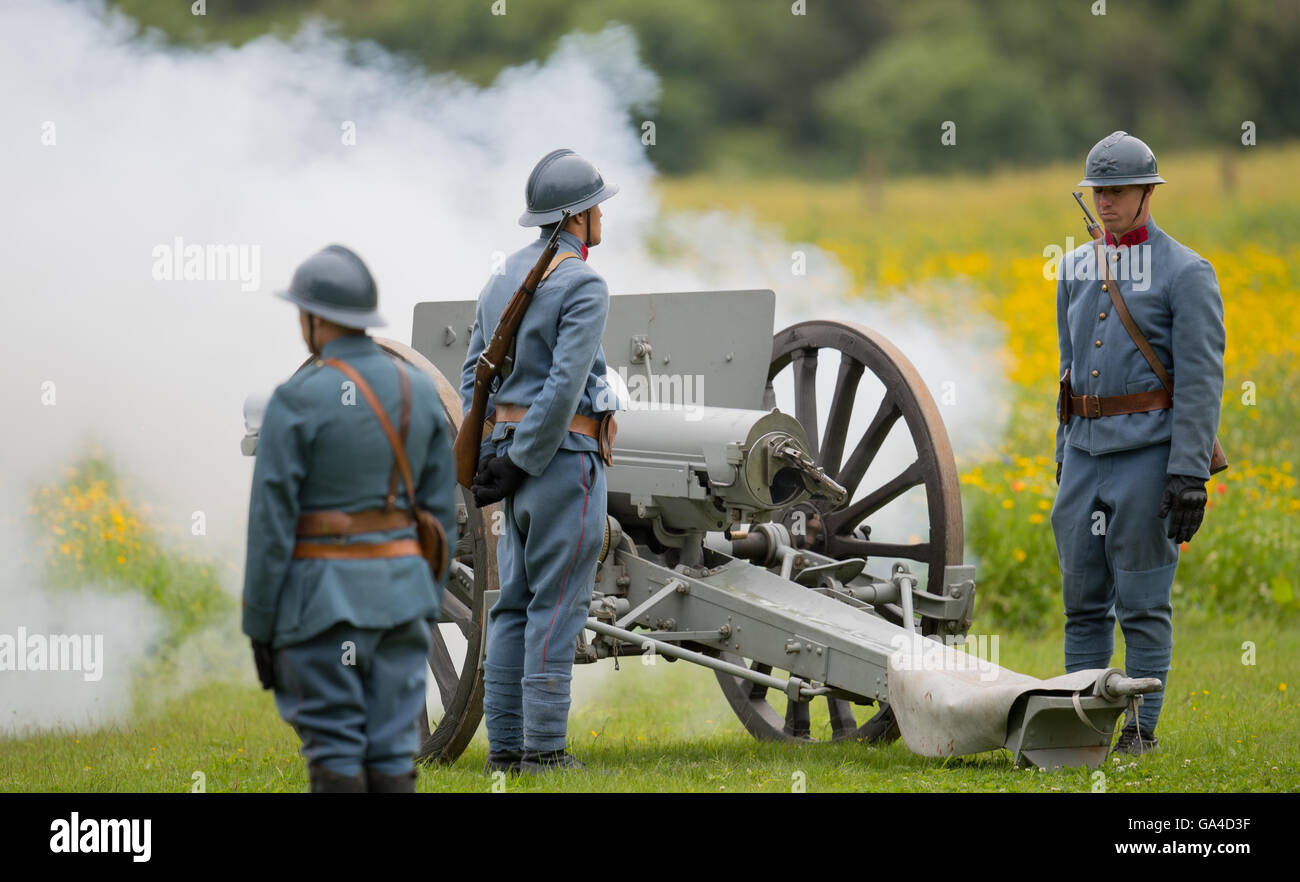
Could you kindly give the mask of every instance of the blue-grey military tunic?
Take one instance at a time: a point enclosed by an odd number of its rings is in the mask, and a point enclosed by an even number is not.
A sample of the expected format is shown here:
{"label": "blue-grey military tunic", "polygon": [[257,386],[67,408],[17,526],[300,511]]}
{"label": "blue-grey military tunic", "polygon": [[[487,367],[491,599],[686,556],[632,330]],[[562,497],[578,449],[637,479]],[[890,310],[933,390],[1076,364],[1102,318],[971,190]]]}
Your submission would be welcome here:
{"label": "blue-grey military tunic", "polygon": [[[497,548],[502,593],[490,613],[485,678],[484,710],[492,750],[559,750],[565,747],[572,666],[577,638],[586,620],[606,521],[605,474],[596,439],[567,430],[574,413],[598,418],[617,401],[606,385],[606,364],[601,344],[609,305],[607,284],[585,261],[586,247],[574,234],[560,233],[559,252],[572,251],[583,256],[562,261],[537,291],[517,335],[512,370],[489,400],[488,413],[500,402],[529,408],[520,423],[496,422],[482,453],[506,454],[529,475],[504,505],[505,529]],[[492,277],[481,292],[462,378],[462,405],[467,413],[472,401],[475,365],[509,301],[545,247],[545,234],[508,258],[503,273]]]}
{"label": "blue-grey military tunic", "polygon": [[[1220,411],[1225,343],[1223,305],[1214,271],[1208,262],[1161,231],[1151,220],[1116,243],[1108,235],[1107,258],[1131,315],[1174,380],[1173,409],[1087,419],[1076,415],[1056,430],[1056,461],[1064,464],[1052,520],[1062,574],[1066,616],[1065,657],[1067,672],[1110,665],[1115,615],[1125,633],[1127,674],[1167,679],[1172,650],[1171,589],[1178,562],[1178,545],[1167,536],[1167,521],[1156,516],[1160,499],[1170,474],[1206,479]],[[1099,279],[1091,241],[1063,257],[1056,293],[1061,373],[1068,369],[1074,395],[1114,396],[1160,389],[1162,384],[1125,329]],[[1154,731],[1164,692],[1148,695],[1138,714],[1144,728]]]}
{"label": "blue-grey military tunic", "polygon": [[[243,603],[243,631],[276,649],[276,704],[302,737],[305,757],[343,775],[354,775],[365,765],[387,775],[410,769],[417,715],[423,703],[429,628],[439,617],[443,585],[436,582],[424,558],[417,556],[370,559],[294,559],[295,526],[301,511],[336,509],[352,512],[384,507],[395,457],[391,446],[364,396],[342,373],[317,359],[276,388],[267,406],[259,434],[250,503]],[[455,543],[454,468],[446,416],[432,379],[406,364],[412,395],[406,451],[415,482],[417,503],[438,518],[450,542]],[[368,336],[343,336],[322,345],[322,357],[347,361],[371,386],[396,428],[400,426],[400,382],[395,361]],[[345,543],[372,543],[417,537],[414,526],[347,536]],[[399,476],[396,506],[408,508],[406,489]],[[353,658],[345,661],[346,642],[353,646]]]}

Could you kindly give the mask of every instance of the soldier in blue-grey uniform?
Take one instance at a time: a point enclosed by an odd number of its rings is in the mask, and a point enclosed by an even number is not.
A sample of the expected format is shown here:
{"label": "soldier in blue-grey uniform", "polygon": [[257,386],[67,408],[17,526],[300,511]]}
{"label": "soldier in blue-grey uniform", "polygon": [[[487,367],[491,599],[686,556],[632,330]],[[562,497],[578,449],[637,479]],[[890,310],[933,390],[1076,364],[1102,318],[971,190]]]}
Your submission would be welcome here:
{"label": "soldier in blue-grey uniform", "polygon": [[[1135,323],[1175,382],[1172,399],[1124,326],[1101,282],[1091,242],[1064,256],[1056,292],[1061,374],[1069,370],[1063,417],[1056,434],[1056,479],[1060,486],[1051,517],[1062,574],[1066,621],[1064,651],[1067,672],[1110,665],[1116,615],[1124,635],[1128,677],[1156,677],[1166,684],[1172,656],[1172,589],[1181,543],[1190,541],[1203,516],[1224,380],[1225,335],[1222,298],[1211,263],[1160,230],[1150,216],[1156,186],[1162,183],[1152,151],[1134,136],[1117,131],[1096,144],[1087,156],[1082,186],[1092,186],[1093,201],[1105,231],[1105,257]],[[1115,749],[1138,755],[1157,746],[1156,731],[1164,690],[1146,696],[1135,719],[1128,718]]]}
{"label": "soldier in blue-grey uniform", "polygon": [[[301,738],[312,792],[414,792],[418,718],[425,698],[426,658],[440,610],[442,588],[421,552],[393,446],[355,383],[324,359],[337,359],[351,366],[373,390],[396,430],[400,423],[419,507],[433,514],[447,537],[455,544],[454,469],[445,412],[431,378],[386,354],[364,329],[382,325],[375,281],[358,255],[334,244],[308,259],[296,270],[289,290],[276,293],[298,306],[303,338],[314,358],[274,391],[265,410],[257,445],[249,515],[242,628],[252,641],[259,676],[265,688],[274,688],[276,707]],[[410,408],[403,414],[403,385]]]}
{"label": "soldier in blue-grey uniform", "polygon": [[510,299],[536,261],[565,210],[572,214],[559,236],[559,251],[520,325],[509,370],[487,404],[492,433],[486,434],[473,490],[479,506],[504,499],[505,529],[497,547],[501,594],[490,613],[484,676],[484,709],[489,738],[488,771],[532,772],[583,765],[566,750],[571,674],[577,640],[587,617],[606,521],[605,465],[599,452],[596,426],[605,411],[612,410],[602,343],[610,296],[604,279],[587,263],[588,249],[601,242],[601,202],[618,192],[617,185],[606,183],[594,165],[572,151],[561,148],[540,159],[527,181],[521,226],[542,226],[541,236],[507,258],[503,272],[490,278],[480,295],[460,387],[465,412],[472,404],[475,365]]}

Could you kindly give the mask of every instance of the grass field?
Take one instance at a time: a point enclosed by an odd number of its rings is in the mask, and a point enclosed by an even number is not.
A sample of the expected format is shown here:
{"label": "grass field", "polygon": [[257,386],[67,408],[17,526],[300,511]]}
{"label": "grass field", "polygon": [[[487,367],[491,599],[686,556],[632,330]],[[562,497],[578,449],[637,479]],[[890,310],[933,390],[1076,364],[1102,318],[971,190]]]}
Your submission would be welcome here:
{"label": "grass field", "polygon": [[[1021,790],[1296,791],[1296,733],[1300,731],[1300,596],[1297,589],[1295,426],[1300,423],[1300,302],[1300,179],[1300,146],[1239,151],[1228,166],[1220,155],[1163,156],[1155,217],[1163,229],[1212,260],[1221,283],[1228,325],[1227,377],[1220,434],[1233,467],[1213,481],[1205,526],[1183,553],[1175,589],[1175,664],[1158,733],[1163,749],[1139,762],[1106,762],[1103,780],[1079,770],[1050,774],[1013,769],[1006,751],[939,762],[912,755],[900,743],[874,749],[862,744],[800,745],[757,743],[741,728],[709,673],[682,663],[643,667],[637,660],[583,679],[571,724],[572,749],[592,766],[592,773],[507,783],[508,789],[656,791],[787,791],[800,782],[808,790],[984,791]],[[1043,678],[1060,672],[1062,615],[1055,553],[1045,515],[1055,494],[1051,462],[1057,358],[1054,282],[1044,278],[1044,247],[1085,235],[1069,192],[1079,174],[1074,165],[982,177],[911,179],[878,184],[698,179],[662,183],[667,211],[715,208],[751,212],[793,241],[812,242],[837,255],[871,299],[905,297],[918,312],[959,327],[965,315],[992,317],[1007,333],[999,359],[1014,386],[1011,422],[999,446],[960,462],[969,552],[981,562],[975,632],[1000,635],[1001,665]],[[29,506],[49,590],[67,590],[88,579],[140,592],[162,611],[167,628],[150,682],[137,684],[137,710],[127,725],[92,731],[57,731],[0,740],[0,791],[189,791],[200,776],[207,791],[304,791],[306,777],[293,732],[278,719],[270,696],[249,683],[217,678],[173,701],[151,699],[151,685],[166,679],[171,655],[197,630],[238,615],[218,576],[230,563],[180,558],[150,523],[148,510],[125,498],[110,464],[92,456],[37,487]],[[422,770],[421,790],[482,792],[492,783],[480,774],[485,748],[483,734],[455,765]]]}
{"label": "grass field", "polygon": [[[572,749],[591,771],[504,782],[509,790],[656,792],[788,792],[798,784],[808,791],[987,792],[1153,791],[1250,792],[1300,790],[1300,772],[1295,765],[1295,734],[1300,728],[1300,695],[1285,683],[1300,653],[1300,632],[1265,619],[1226,625],[1211,621],[1176,625],[1176,665],[1158,733],[1162,749],[1140,760],[1107,761],[1102,779],[1082,768],[1050,773],[1014,768],[1007,750],[944,761],[915,756],[900,743],[874,748],[861,743],[779,744],[751,739],[726,704],[712,674],[684,663],[643,665],[636,659],[626,659],[617,672],[605,666],[597,678],[583,677],[570,727]],[[212,683],[151,713],[140,713],[130,725],[91,732],[53,732],[0,743],[0,790],[188,792],[200,778],[206,791],[304,791],[308,782],[295,735],[277,716],[270,694],[246,684]],[[481,773],[487,744],[482,729],[469,750],[450,766],[425,767],[420,773],[420,791],[486,792],[495,782]],[[1060,670],[1059,638],[1023,640],[1001,640],[1001,664],[1045,677]],[[1255,644],[1255,665],[1243,665],[1243,642]]]}

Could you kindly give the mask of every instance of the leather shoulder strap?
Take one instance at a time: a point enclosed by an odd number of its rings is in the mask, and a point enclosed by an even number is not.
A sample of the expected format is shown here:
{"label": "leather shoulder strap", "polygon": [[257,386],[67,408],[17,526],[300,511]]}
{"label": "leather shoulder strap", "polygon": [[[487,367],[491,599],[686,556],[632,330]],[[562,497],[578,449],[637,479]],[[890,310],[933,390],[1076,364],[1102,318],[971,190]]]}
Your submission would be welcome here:
{"label": "leather shoulder strap", "polygon": [[[370,386],[352,366],[336,358],[324,359],[325,364],[335,368],[350,378],[361,391],[376,416],[394,451],[397,465],[406,484],[410,508],[413,516],[418,509],[416,504],[410,467],[402,442],[377,397]],[[393,360],[403,380],[403,410],[409,409],[409,401],[405,399],[409,393],[409,381],[400,365]]]}
{"label": "leather shoulder strap", "polygon": [[[400,437],[403,451],[408,437],[409,431],[411,400],[410,381],[407,373],[399,361],[394,359],[397,366],[401,383],[401,412]],[[385,509],[391,511],[395,507],[399,466],[395,458],[394,465],[390,475],[389,489],[387,494]]]}
{"label": "leather shoulder strap", "polygon": [[1168,393],[1173,396],[1173,383],[1172,378],[1154,352],[1149,342],[1138,327],[1127,307],[1117,282],[1111,279],[1104,249],[1104,238],[1094,239],[1094,248],[1102,279],[1103,286],[1109,295],[1113,306],[1130,336]]}
{"label": "leather shoulder strap", "polygon": [[577,252],[567,251],[556,254],[541,277],[541,281],[545,281],[548,276],[565,260],[572,258],[581,258]]}

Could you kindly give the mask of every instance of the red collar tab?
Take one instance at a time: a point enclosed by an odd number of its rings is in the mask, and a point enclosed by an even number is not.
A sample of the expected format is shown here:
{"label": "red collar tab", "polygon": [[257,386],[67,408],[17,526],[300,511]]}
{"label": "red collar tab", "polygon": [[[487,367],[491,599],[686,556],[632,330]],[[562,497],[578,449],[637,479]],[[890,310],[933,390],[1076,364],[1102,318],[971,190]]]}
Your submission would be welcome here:
{"label": "red collar tab", "polygon": [[1114,236],[1109,232],[1106,233],[1105,241],[1107,245],[1118,247],[1123,247],[1135,245],[1145,242],[1148,238],[1148,234],[1146,224],[1123,235],[1119,240],[1117,246]]}
{"label": "red collar tab", "polygon": [[584,243],[580,244],[581,252],[581,257],[583,261],[587,261],[588,251],[588,246]]}

